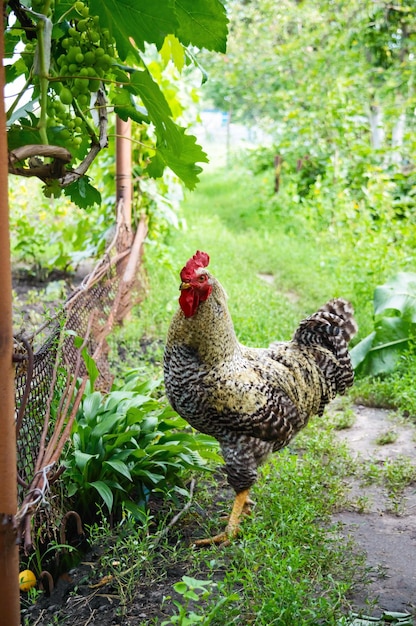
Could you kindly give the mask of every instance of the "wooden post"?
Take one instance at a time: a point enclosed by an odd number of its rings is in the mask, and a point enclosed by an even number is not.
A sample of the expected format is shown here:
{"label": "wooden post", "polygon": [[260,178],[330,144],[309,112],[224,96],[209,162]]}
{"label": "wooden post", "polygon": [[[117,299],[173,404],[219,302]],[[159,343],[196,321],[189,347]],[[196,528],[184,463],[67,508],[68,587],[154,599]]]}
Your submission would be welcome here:
{"label": "wooden post", "polygon": [[[3,65],[4,49],[3,26],[0,31],[0,237],[0,411],[0,572],[2,572],[0,626],[20,626],[20,602],[18,577],[19,571],[19,558],[15,520],[17,507],[16,437],[14,407],[14,372],[12,363],[13,343],[12,316],[12,291],[9,230],[8,187],[8,166],[6,124],[4,97],[5,78]],[[2,16],[5,2],[0,2]]]}
{"label": "wooden post", "polygon": [[127,122],[121,120],[117,115],[116,120],[116,206],[121,199],[123,202],[124,219],[127,226],[131,229],[132,193],[132,171],[131,128],[131,122],[130,118]]}

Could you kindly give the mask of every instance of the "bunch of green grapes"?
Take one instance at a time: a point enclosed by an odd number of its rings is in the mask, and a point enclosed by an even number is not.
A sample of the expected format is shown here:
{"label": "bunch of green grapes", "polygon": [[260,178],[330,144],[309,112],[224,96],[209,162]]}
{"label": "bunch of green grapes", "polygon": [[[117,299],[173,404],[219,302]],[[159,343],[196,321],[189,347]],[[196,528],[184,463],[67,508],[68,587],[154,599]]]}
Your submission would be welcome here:
{"label": "bunch of green grapes", "polygon": [[69,107],[64,105],[59,98],[55,96],[50,98],[48,102],[47,113],[48,117],[47,122],[48,127],[53,130],[59,140],[63,143],[70,149],[78,150],[82,142],[82,138],[85,133],[85,121],[79,116],[72,116]]}
{"label": "bunch of green grapes", "polygon": [[88,6],[79,0],[74,5],[77,16],[71,20],[66,34],[59,42],[62,52],[57,60],[58,72],[61,82],[55,82],[51,85],[59,95],[61,102],[65,105],[70,105],[75,98],[82,109],[89,107],[91,95],[99,89],[102,79],[110,69],[114,52],[114,42],[107,29],[100,29],[99,16],[90,16]]}

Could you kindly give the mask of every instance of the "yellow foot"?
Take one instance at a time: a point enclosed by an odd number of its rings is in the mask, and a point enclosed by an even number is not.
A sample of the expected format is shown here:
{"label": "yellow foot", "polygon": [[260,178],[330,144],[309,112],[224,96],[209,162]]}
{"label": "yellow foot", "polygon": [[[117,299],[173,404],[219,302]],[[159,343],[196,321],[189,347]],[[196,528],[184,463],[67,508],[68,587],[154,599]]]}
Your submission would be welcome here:
{"label": "yellow foot", "polygon": [[227,527],[225,532],[219,534],[212,537],[196,540],[193,545],[197,547],[201,547],[215,544],[222,546],[229,545],[231,539],[235,537],[239,530],[239,521],[242,514],[247,514],[251,512],[250,505],[252,502],[249,498],[249,490],[247,489],[237,494],[234,503]]}
{"label": "yellow foot", "polygon": [[[224,547],[230,544],[231,534],[230,536],[226,531],[215,536],[197,540],[194,541],[193,544],[196,548],[212,545],[219,545],[220,547]],[[234,534],[234,537],[237,533],[237,530]]]}

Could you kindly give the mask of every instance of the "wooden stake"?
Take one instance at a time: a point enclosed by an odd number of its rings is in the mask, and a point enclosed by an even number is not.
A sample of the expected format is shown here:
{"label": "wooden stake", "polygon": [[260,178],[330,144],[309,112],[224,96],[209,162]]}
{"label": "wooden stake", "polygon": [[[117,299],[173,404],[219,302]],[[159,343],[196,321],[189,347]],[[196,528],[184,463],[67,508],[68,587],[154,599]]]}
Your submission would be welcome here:
{"label": "wooden stake", "polygon": [[[18,579],[19,569],[19,559],[15,518],[17,507],[16,437],[14,407],[14,373],[12,361],[13,345],[12,312],[12,293],[9,224],[8,191],[8,164],[6,122],[4,100],[5,75],[3,66],[4,48],[3,27],[0,31],[0,295],[0,463],[0,569],[2,576],[0,626],[20,626],[19,587]],[[3,0],[0,5],[2,16],[4,8]]]}
{"label": "wooden stake", "polygon": [[125,122],[117,116],[116,121],[116,185],[117,189],[116,194],[117,205],[121,199],[123,203],[124,222],[130,230],[131,228],[132,192],[132,171],[131,128],[131,119]]}

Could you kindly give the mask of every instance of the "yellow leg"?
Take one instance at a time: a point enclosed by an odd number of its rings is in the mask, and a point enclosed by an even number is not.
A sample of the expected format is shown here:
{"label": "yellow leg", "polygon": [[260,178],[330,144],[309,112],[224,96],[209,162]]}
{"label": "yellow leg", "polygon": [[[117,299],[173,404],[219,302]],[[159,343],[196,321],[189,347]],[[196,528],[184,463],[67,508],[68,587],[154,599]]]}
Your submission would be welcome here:
{"label": "yellow leg", "polygon": [[239,523],[241,515],[245,512],[251,503],[249,496],[249,489],[240,492],[236,495],[230,517],[225,531],[213,537],[197,540],[193,544],[198,547],[214,544],[226,544],[230,542],[228,541],[237,535],[239,528]]}

